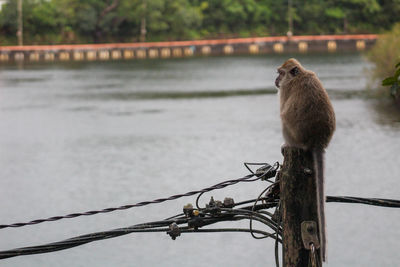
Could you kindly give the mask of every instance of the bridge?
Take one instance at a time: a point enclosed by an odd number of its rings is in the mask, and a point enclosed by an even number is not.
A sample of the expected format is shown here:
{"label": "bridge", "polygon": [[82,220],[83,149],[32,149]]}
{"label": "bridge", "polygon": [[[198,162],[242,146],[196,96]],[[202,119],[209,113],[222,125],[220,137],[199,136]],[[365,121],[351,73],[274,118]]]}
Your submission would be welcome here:
{"label": "bridge", "polygon": [[361,35],[329,35],[307,36],[295,36],[289,37],[285,36],[265,37],[241,38],[206,40],[159,42],[121,43],[89,44],[46,45],[6,46],[0,46],[0,63],[24,61],[79,61],[110,60],[156,58],[160,58],[220,55],[243,54],[293,53],[322,52],[353,51],[362,51],[372,47],[379,35],[371,34],[363,34]]}

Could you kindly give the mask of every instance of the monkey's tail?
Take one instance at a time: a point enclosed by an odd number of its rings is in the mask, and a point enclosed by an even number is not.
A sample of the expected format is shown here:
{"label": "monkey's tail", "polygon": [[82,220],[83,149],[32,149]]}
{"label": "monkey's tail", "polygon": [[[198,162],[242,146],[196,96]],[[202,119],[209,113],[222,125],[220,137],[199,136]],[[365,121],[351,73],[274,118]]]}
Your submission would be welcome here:
{"label": "monkey's tail", "polygon": [[319,215],[318,218],[319,219],[318,223],[318,227],[320,230],[320,237],[319,235],[320,244],[321,250],[320,248],[322,260],[325,262],[327,259],[327,253],[326,255],[327,247],[326,229],[325,212],[325,201],[324,182],[325,184],[324,177],[324,149],[313,149],[314,167],[315,172],[316,170],[316,174],[317,202],[317,206]]}

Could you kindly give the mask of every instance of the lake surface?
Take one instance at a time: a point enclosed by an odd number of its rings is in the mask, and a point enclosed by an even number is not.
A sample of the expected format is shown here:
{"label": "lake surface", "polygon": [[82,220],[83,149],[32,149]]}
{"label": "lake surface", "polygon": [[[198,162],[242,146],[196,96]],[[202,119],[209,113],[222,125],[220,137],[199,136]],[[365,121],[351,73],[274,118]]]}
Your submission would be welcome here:
{"label": "lake surface", "polygon": [[[264,55],[161,60],[10,65],[0,67],[0,224],[23,222],[52,216],[135,203],[204,188],[227,179],[242,177],[247,174],[242,162],[282,162],[280,147],[282,143],[277,95],[274,86],[276,68],[290,55]],[[326,194],[400,199],[400,118],[389,102],[380,102],[364,96],[370,65],[358,54],[317,54],[313,55],[295,55],[304,65],[317,73],[330,94],[337,115],[337,130],[326,155]],[[1,261],[1,266],[254,266],[274,266],[274,241],[268,239],[256,240],[246,233],[184,234],[173,241],[164,232],[128,235],[53,253],[13,258]],[[326,208],[328,233],[328,266],[400,266],[400,227],[400,210],[354,204],[328,203]],[[83,234],[163,219],[181,212],[183,205],[196,202],[194,196],[157,205],[106,214],[47,223],[20,228],[0,230],[0,250],[48,243]],[[212,196],[218,200],[230,195],[237,201],[255,198],[267,185],[264,181],[234,186],[207,194],[202,199],[202,205]],[[222,227],[231,226],[248,227],[248,222],[214,225]]]}

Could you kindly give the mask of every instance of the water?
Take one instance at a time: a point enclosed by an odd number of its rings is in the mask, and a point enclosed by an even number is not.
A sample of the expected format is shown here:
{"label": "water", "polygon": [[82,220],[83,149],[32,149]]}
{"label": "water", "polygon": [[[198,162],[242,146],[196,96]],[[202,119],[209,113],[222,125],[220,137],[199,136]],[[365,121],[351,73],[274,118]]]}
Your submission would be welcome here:
{"label": "water", "polygon": [[[0,67],[0,178],[0,223],[12,223],[88,210],[124,205],[203,188],[227,179],[240,177],[247,174],[242,165],[244,161],[268,162],[283,161],[280,152],[281,139],[277,96],[274,84],[276,69],[288,55],[249,56],[109,62],[40,64]],[[362,96],[368,82],[366,69],[372,67],[358,54],[296,55],[306,67],[317,72],[332,98],[337,117],[337,129],[326,156],[326,195],[346,195],[400,199],[399,186],[400,117],[389,103],[378,101]],[[54,253],[13,258],[0,262],[5,266],[274,266],[273,240],[254,240],[248,233],[186,234],[173,241],[164,233],[129,235]],[[329,266],[399,266],[400,210],[352,204],[328,203],[327,208]],[[190,197],[158,205],[107,214],[48,223],[16,229],[1,229],[0,250],[56,241],[78,235],[162,219],[181,212],[183,205],[196,199]],[[212,195],[218,200],[230,195],[237,201],[255,198],[267,184],[258,182],[228,188],[204,195],[202,205]],[[233,223],[227,226],[249,227],[247,223]]]}

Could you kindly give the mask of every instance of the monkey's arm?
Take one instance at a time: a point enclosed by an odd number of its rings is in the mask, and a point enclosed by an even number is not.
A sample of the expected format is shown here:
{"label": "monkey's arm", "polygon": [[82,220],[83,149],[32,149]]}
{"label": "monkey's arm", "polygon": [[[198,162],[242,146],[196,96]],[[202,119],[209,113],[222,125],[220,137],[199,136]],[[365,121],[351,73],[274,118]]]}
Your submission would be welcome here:
{"label": "monkey's arm", "polygon": [[301,100],[294,94],[289,96],[287,100],[281,107],[282,133],[285,141],[288,146],[295,147],[303,149],[309,149],[306,147],[302,137],[306,126],[304,122],[308,118],[304,118],[304,114],[302,117],[302,105]]}

